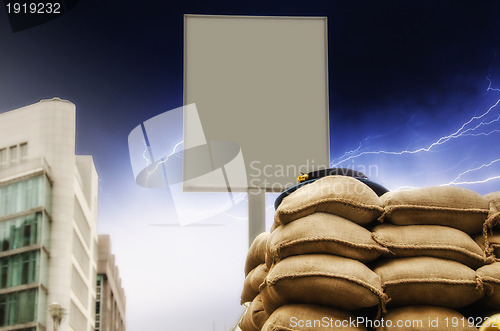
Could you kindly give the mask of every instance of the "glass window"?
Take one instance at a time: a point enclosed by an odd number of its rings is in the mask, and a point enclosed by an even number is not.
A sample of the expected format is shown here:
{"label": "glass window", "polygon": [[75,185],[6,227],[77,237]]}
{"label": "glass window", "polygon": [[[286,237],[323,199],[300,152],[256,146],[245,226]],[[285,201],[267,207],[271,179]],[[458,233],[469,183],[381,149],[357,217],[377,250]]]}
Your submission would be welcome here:
{"label": "glass window", "polygon": [[50,213],[50,183],[45,175],[33,177],[20,181],[6,185],[0,187],[0,217],[6,216],[39,207],[45,207]]}
{"label": "glass window", "polygon": [[7,312],[7,305],[4,296],[0,295],[0,325],[6,325],[5,320],[6,320]]}
{"label": "glass window", "polygon": [[98,289],[97,291],[100,291],[100,288],[102,284],[102,277],[103,277],[100,273],[99,275],[98,273],[96,282]]}
{"label": "glass window", "polygon": [[34,224],[30,223],[28,223],[24,226],[23,237],[24,241],[23,246],[28,246],[31,241],[32,243],[32,234],[37,233],[34,231],[32,231],[32,228]]}
{"label": "glass window", "polygon": [[37,295],[38,289],[31,289],[24,291],[11,293],[0,295],[0,326],[8,326],[23,323],[27,323],[36,321],[37,313]]}
{"label": "glass window", "polygon": [[0,265],[0,288],[5,288],[7,287],[8,271],[8,264],[2,264],[4,265]]}
{"label": "glass window", "polygon": [[0,276],[0,280],[1,288],[5,288],[28,284],[39,282],[40,250],[36,251],[32,251],[0,258]]}
{"label": "glass window", "polygon": [[[45,238],[41,238],[42,234],[42,226],[48,228],[49,225],[47,217],[41,212],[35,213],[12,219],[0,222],[0,235],[1,251],[6,251],[38,244],[43,243],[48,240]],[[49,233],[44,231],[44,236],[48,237]]]}
{"label": "glass window", "polygon": [[48,277],[49,259],[45,251],[41,249],[41,252],[39,264],[39,278],[39,282],[47,287],[48,285]]}
{"label": "glass window", "polygon": [[[39,289],[37,293],[36,307],[37,309],[37,321],[43,324],[47,323],[46,322],[46,315],[48,306],[47,303],[47,294],[44,289]],[[40,330],[42,329],[37,329]]]}

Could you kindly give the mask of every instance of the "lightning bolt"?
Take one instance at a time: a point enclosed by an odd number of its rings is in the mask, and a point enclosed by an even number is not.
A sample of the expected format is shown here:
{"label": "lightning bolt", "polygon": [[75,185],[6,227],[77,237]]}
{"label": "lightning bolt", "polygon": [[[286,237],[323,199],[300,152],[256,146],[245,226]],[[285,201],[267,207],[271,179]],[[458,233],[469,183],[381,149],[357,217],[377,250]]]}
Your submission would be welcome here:
{"label": "lightning bolt", "polygon": [[148,147],[145,141],[143,139],[143,141],[145,148],[145,149],[142,155],[143,157],[146,161],[146,166],[149,166],[151,163],[152,162],[148,159],[146,154],[148,153]]}
{"label": "lightning bolt", "polygon": [[500,162],[500,159],[496,159],[488,163],[475,168],[469,169],[459,174],[454,180],[450,182],[445,184],[441,184],[440,186],[459,185],[466,185],[479,184],[488,182],[492,180],[499,179],[500,175],[499,176],[495,176],[489,177],[485,179],[476,181],[464,181],[460,182],[458,181],[461,177],[473,172],[478,171],[482,169],[490,166],[496,163]]}
{"label": "lightning bolt", "polygon": [[492,80],[488,77],[486,77],[487,81],[488,79],[489,85],[487,89],[487,91],[492,91],[490,90],[500,92],[500,89],[496,88],[492,88]]}
{"label": "lightning bolt", "polygon": [[177,149],[183,142],[183,140],[181,140],[175,145],[171,153],[169,154],[164,158],[157,162],[153,170],[152,171],[148,171],[148,177],[157,170],[159,165],[162,164],[166,163],[169,159],[169,158],[175,154]]}
{"label": "lightning bolt", "polygon": [[[500,179],[500,175],[497,176],[494,176],[486,178],[486,179],[475,181],[467,181],[451,183],[454,185],[465,185],[482,184],[493,180]],[[439,186],[447,186],[452,184],[443,184]]]}
{"label": "lightning bolt", "polygon": [[[484,122],[484,121],[480,123],[473,128],[470,128],[462,132],[463,137],[464,136],[467,136],[466,132],[474,131],[482,126],[489,125],[499,121],[500,119],[500,115],[496,117],[497,118],[488,122]],[[497,131],[500,131],[498,130],[493,130],[493,132]],[[489,132],[487,135],[491,134],[492,132]],[[474,135],[475,134],[468,134],[470,135]],[[481,134],[477,134],[475,135],[480,135]],[[498,101],[497,102],[498,104]]]}
{"label": "lightning bolt", "polygon": [[463,135],[464,137],[467,136],[477,137],[482,136],[488,136],[495,133],[500,133],[500,130],[496,129],[489,132],[483,133],[485,132],[480,133],[466,134]]}
{"label": "lightning bolt", "polygon": [[359,143],[358,147],[354,150],[345,152],[343,155],[338,158],[338,159],[342,159],[347,156],[350,155],[354,154],[359,151],[360,151],[363,146],[363,144],[372,139],[378,138],[384,136],[382,135],[378,135],[374,136],[370,136],[365,138]]}
{"label": "lightning bolt", "polygon": [[[330,165],[334,167],[363,156],[372,155],[387,155],[398,156],[429,152],[439,146],[450,142],[459,138],[470,137],[486,137],[500,133],[500,129],[498,125],[500,122],[500,116],[498,112],[500,100],[497,96],[493,101],[485,110],[471,117],[455,130],[448,134],[439,138],[425,146],[413,149],[407,148],[398,151],[384,150],[363,150],[365,143],[373,137],[364,138],[359,145],[353,150],[343,153],[343,155],[332,160]],[[500,159],[496,159],[486,162],[479,166],[475,165],[462,172],[466,159],[471,159],[468,157],[457,163],[447,171],[440,171],[449,174],[451,170],[459,174],[452,180],[447,183],[440,184],[439,186],[484,184],[496,180],[500,179],[500,175],[481,176],[484,171],[500,164]],[[488,84],[486,92],[500,93],[500,88],[494,88],[490,78],[486,77]],[[413,188],[413,186],[402,186],[397,189]],[[472,179],[468,176],[475,176],[476,178]],[[462,168],[461,172],[457,171]]]}
{"label": "lightning bolt", "polygon": [[[198,212],[194,210],[190,210],[182,211],[182,216],[189,217],[194,217],[205,216],[208,214],[214,214],[212,215],[222,214],[238,219],[243,220],[247,220],[247,217],[243,217],[225,212],[228,208],[235,205],[241,201],[245,200],[246,193],[242,193],[235,196],[231,199],[231,206],[230,206],[228,202],[217,208],[210,209],[206,209],[202,211]],[[161,164],[165,164],[169,159],[177,153],[177,149],[183,144],[183,139],[175,144],[171,152],[167,156],[156,163],[153,169],[148,170],[147,176],[147,180],[149,180],[150,176],[156,171]],[[147,159],[146,154],[148,151],[148,146],[146,146],[143,156],[150,165],[149,159]]]}
{"label": "lightning bolt", "polygon": [[[344,155],[355,154],[351,156],[342,158],[337,162],[333,161],[331,165],[335,167],[347,161],[366,155],[382,154],[389,155],[393,155],[416,154],[422,152],[429,152],[433,148],[437,146],[441,145],[451,140],[471,134],[467,134],[467,132],[472,132],[482,126],[491,124],[500,120],[500,116],[493,120],[489,122],[482,122],[475,127],[464,130],[466,129],[464,128],[474,121],[481,119],[488,115],[491,111],[497,107],[500,102],[499,98],[493,105],[488,108],[485,112],[478,116],[474,116],[466,122],[457,130],[449,135],[440,138],[426,147],[422,147],[414,150],[392,151],[378,150],[380,151],[367,151],[353,154],[361,148],[359,146],[356,150],[344,153]],[[492,130],[487,135],[500,131],[498,130]]]}

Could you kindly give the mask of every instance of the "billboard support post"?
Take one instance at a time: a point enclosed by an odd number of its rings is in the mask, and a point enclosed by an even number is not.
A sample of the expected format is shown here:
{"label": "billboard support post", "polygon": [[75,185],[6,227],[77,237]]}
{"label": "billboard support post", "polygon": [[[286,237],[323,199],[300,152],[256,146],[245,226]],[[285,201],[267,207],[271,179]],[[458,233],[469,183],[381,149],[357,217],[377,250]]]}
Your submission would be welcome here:
{"label": "billboard support post", "polygon": [[255,237],[266,230],[265,199],[265,189],[257,188],[248,188],[248,211],[249,247],[255,238]]}

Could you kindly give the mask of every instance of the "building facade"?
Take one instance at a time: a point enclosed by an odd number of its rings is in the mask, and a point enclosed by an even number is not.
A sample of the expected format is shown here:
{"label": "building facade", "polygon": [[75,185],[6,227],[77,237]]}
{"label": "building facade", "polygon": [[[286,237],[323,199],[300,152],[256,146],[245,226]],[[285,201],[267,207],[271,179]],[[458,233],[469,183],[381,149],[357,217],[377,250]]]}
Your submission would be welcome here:
{"label": "building facade", "polygon": [[111,243],[109,235],[98,235],[98,268],[96,294],[96,314],[95,331],[126,331],[125,317],[126,301],[125,293],[122,287],[118,269],[115,263],[115,257],[111,252]]}
{"label": "building facade", "polygon": [[97,255],[97,193],[98,179],[92,157],[75,155],[75,105],[70,102],[56,98],[0,114],[0,331],[9,330],[33,331],[54,329],[54,323],[49,306],[55,303],[64,310],[58,330],[89,331],[95,329],[95,314]]}

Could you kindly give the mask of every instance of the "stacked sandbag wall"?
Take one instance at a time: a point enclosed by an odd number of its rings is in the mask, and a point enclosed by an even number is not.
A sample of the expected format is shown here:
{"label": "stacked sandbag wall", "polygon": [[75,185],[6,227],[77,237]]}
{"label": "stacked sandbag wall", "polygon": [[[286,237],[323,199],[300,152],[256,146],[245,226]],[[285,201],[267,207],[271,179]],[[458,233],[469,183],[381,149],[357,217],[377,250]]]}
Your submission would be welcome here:
{"label": "stacked sandbag wall", "polygon": [[252,302],[240,325],[241,331],[260,330],[453,330],[475,330],[482,318],[465,314],[470,311],[494,311],[500,309],[500,262],[495,262],[495,242],[491,240],[498,232],[498,221],[500,217],[500,194],[494,193],[484,197],[467,189],[455,187],[436,187],[390,192],[378,197],[368,186],[354,178],[343,176],[328,176],[302,187],[283,199],[277,209],[271,232],[260,235],[249,250],[249,257],[254,254],[257,245],[265,248],[258,261],[250,263],[247,257],[245,284],[241,302]]}
{"label": "stacked sandbag wall", "polygon": [[[468,319],[457,311],[473,305],[485,295],[484,286],[478,283],[475,270],[493,261],[472,238],[481,233],[489,211],[488,199],[472,191],[457,187],[430,187],[385,193],[381,198],[384,204],[384,213],[379,220],[385,223],[377,226],[372,230],[373,238],[391,251],[391,255],[381,259],[374,266],[374,270],[381,278],[384,291],[390,298],[387,313],[382,316],[387,323],[376,330],[398,330],[405,329],[397,325],[397,321],[403,321],[412,326],[407,330],[476,330],[476,320]],[[411,325],[413,321],[421,321],[416,325]]]}
{"label": "stacked sandbag wall", "polygon": [[239,324],[240,330],[249,331],[260,331],[269,316],[264,310],[261,299],[259,287],[263,282],[268,273],[268,269],[265,262],[266,258],[267,244],[269,233],[263,232],[256,237],[250,247],[247,256],[245,264],[245,277],[243,289],[241,296],[241,304],[248,306]]}

